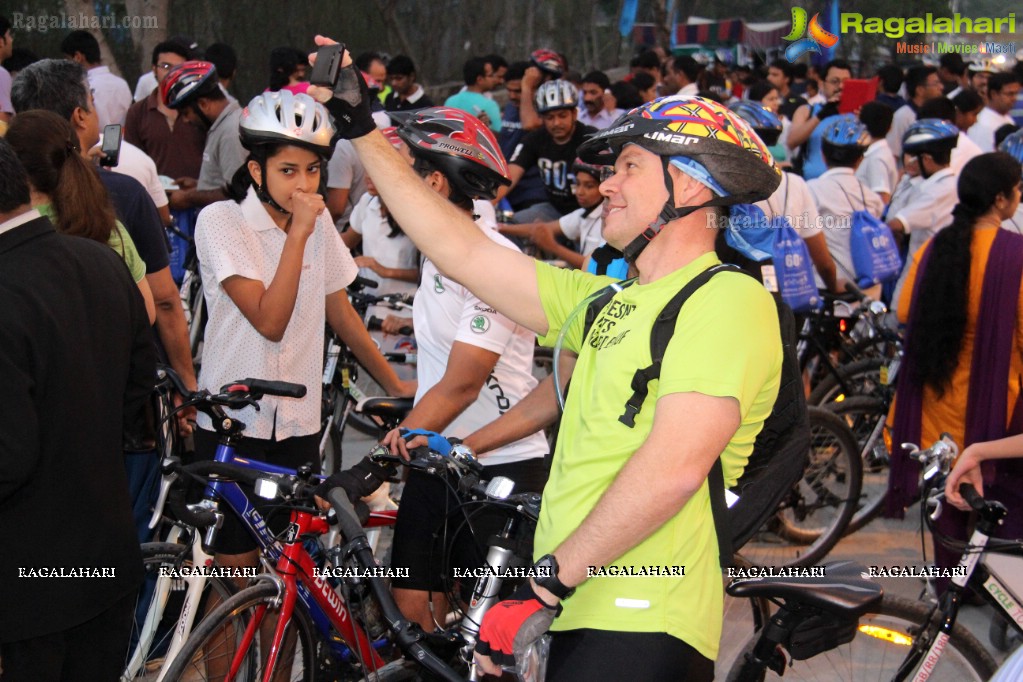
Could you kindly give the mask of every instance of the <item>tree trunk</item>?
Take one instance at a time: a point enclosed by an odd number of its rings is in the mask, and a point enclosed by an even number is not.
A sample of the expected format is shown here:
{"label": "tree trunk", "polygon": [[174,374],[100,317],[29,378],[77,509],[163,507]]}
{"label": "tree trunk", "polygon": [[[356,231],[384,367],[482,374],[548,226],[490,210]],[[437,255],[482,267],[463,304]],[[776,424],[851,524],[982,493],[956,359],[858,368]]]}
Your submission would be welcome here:
{"label": "tree trunk", "polygon": [[415,60],[415,55],[397,19],[396,12],[397,0],[375,0],[389,32],[393,33],[396,40],[402,53],[411,57]]}
{"label": "tree trunk", "polygon": [[96,38],[99,44],[102,62],[116,75],[120,75],[121,71],[117,62],[101,30],[93,27],[101,25],[98,19],[92,21],[96,16],[91,0],[64,0],[65,13],[69,16],[78,17],[83,16],[89,19],[89,27],[85,29]]}
{"label": "tree trunk", "polygon": [[[135,23],[132,24],[131,35],[140,68],[143,73],[147,71],[151,63],[152,53],[153,48],[168,37],[169,0],[125,0],[125,7],[128,17],[155,17],[155,28],[146,27],[136,28]],[[143,26],[154,26],[150,23]]]}

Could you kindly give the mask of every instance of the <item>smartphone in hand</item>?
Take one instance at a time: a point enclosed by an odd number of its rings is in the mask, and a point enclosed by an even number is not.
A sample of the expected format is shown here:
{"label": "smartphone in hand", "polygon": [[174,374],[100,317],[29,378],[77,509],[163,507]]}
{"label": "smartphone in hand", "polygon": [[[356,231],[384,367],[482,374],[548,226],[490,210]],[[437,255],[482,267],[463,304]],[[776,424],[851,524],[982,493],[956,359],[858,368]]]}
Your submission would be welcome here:
{"label": "smartphone in hand", "polygon": [[118,124],[113,124],[105,126],[103,134],[103,141],[101,149],[102,155],[99,160],[100,165],[106,167],[114,167],[118,165],[122,138],[121,132],[122,126]]}

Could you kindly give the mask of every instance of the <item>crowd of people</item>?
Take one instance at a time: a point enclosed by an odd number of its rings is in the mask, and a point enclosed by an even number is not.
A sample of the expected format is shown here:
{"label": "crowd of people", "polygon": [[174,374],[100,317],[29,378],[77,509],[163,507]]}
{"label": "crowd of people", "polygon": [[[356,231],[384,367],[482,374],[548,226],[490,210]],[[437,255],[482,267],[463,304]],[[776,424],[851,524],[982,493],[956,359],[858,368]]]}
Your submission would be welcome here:
{"label": "crowd of people", "polygon": [[[345,54],[350,74],[335,90],[308,82],[315,56],[292,46],[270,49],[266,90],[249,99],[232,94],[239,60],[228,44],[200,48],[184,35],[156,44],[135,89],[109,71],[90,32],[71,32],[53,59],[15,52],[10,22],[0,17],[0,172],[0,369],[14,408],[0,411],[0,539],[10,550],[0,561],[0,581],[13,586],[19,566],[118,565],[116,576],[103,580],[36,581],[0,604],[0,657],[4,680],[72,679],[85,660],[116,678],[139,567],[138,552],[159,472],[144,402],[157,357],[177,371],[188,389],[214,389],[243,376],[302,383],[311,389],[303,399],[270,398],[238,414],[248,427],[238,450],[284,467],[318,462],[323,333],[329,325],[388,394],[415,398],[413,410],[382,442],[399,453],[436,433],[461,439],[480,452],[486,479],[500,474],[545,497],[535,540],[538,575],[486,615],[476,651],[485,670],[511,661],[520,633],[551,630],[550,679],[711,679],[721,631],[722,589],[706,479],[720,457],[726,484],[737,480],[778,394],[783,354],[776,306],[761,284],[741,274],[715,274],[693,294],[659,365],[654,399],[619,417],[638,359],[649,355],[652,320],[680,289],[719,264],[715,241],[736,206],[754,205],[768,218],[785,217],[805,243],[820,287],[839,294],[859,279],[849,239],[854,215],[868,214],[889,227],[906,257],[900,277],[867,292],[890,301],[906,327],[906,366],[892,418],[900,441],[929,442],[945,431],[967,447],[961,476],[980,485],[979,461],[997,459],[998,493],[1015,502],[1014,440],[982,445],[1017,434],[1023,278],[1021,63],[1011,71],[945,54],[939,66],[857,68],[839,58],[817,67],[778,60],[746,67],[645,49],[618,82],[599,70],[573,71],[562,54],[541,47],[519,62],[495,54],[468,58],[460,91],[431,97],[409,55]],[[425,476],[409,476],[395,529],[393,562],[413,570],[393,588],[405,616],[433,629],[442,567],[430,544],[451,502],[443,486]],[[409,381],[387,363],[344,291],[360,270],[378,281],[378,293],[415,292],[413,316],[385,320],[385,332],[412,326],[420,349],[417,377]],[[193,236],[209,314],[201,370],[197,376],[166,236]],[[532,377],[533,348],[561,339],[576,358],[553,461],[540,428],[559,417],[551,384]],[[228,566],[256,566],[254,541],[229,520],[219,538],[217,561]],[[587,568],[612,564],[686,566],[686,577],[588,579]],[[611,282],[612,260],[639,285],[621,288],[584,334],[579,304]],[[218,439],[208,418],[185,410],[177,424],[200,458],[212,458]],[[914,474],[895,456],[890,510],[896,514],[909,502]],[[842,93],[849,79],[878,77],[876,98],[847,108]],[[124,126],[118,164],[98,167],[103,128]],[[47,542],[26,544],[21,531],[44,506],[54,519]],[[480,538],[467,537],[453,556],[464,565],[479,561]],[[363,481],[384,480],[380,469],[367,459],[355,466]],[[45,599],[68,606],[42,614],[32,607]],[[949,515],[948,532],[962,532],[966,520]],[[90,541],[97,523],[107,528],[102,545]]]}

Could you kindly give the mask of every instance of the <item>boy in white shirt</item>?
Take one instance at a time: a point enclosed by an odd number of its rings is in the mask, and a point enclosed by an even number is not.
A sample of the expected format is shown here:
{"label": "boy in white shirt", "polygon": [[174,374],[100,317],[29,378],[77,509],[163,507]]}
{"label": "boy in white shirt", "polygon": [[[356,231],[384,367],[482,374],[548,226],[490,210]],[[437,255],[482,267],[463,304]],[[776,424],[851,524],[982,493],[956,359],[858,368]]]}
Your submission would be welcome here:
{"label": "boy in white shirt", "polygon": [[864,104],[859,113],[859,119],[866,127],[869,137],[869,144],[855,173],[856,177],[870,189],[879,195],[884,203],[888,203],[898,181],[898,174],[896,160],[888,143],[886,137],[891,127],[894,113],[890,107],[882,103],[874,101]]}

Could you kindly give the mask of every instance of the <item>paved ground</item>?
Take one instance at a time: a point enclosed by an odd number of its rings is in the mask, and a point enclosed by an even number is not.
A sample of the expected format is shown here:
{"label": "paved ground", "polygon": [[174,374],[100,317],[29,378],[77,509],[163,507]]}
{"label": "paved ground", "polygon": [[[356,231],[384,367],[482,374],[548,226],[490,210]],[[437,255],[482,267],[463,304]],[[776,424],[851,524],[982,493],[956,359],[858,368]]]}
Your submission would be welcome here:
{"label": "paved ground", "polygon": [[[843,539],[822,563],[838,560],[854,560],[865,565],[899,566],[903,565],[922,566],[932,564],[933,554],[930,539],[926,540],[928,561],[922,559],[919,525],[919,507],[913,506],[904,520],[877,519],[861,530]],[[959,622],[967,627],[988,650],[997,661],[1001,662],[1007,654],[996,649],[989,640],[988,630],[993,612],[992,606],[965,606],[960,610]],[[922,580],[915,578],[876,578],[887,592],[916,601],[930,600]],[[344,443],[343,462],[346,467],[355,463],[370,450],[375,442],[349,428]]]}

